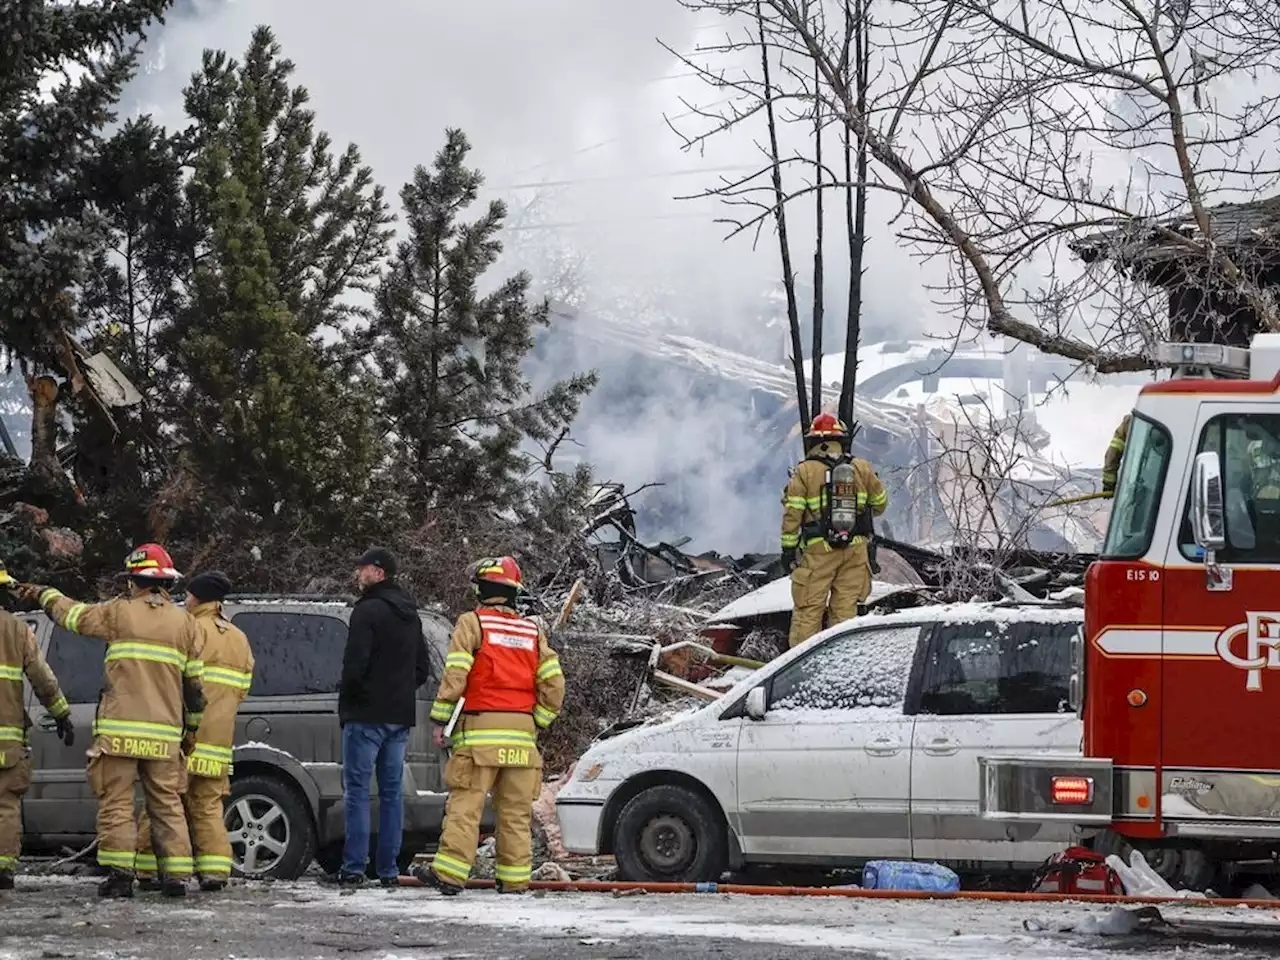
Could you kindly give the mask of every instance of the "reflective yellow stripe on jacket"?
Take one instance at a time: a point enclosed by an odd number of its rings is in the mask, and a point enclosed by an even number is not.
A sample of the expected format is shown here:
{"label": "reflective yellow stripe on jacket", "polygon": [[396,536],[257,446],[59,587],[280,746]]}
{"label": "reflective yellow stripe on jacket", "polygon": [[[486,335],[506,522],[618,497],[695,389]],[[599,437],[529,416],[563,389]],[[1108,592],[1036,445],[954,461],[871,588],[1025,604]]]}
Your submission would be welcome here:
{"label": "reflective yellow stripe on jacket", "polygon": [[[173,665],[180,670],[187,670],[189,660],[183,653],[169,646],[138,641],[121,641],[110,644],[105,658],[107,662],[127,660],[135,660]],[[199,661],[193,661],[202,667]]]}
{"label": "reflective yellow stripe on jacket", "polygon": [[26,733],[23,727],[6,725],[0,727],[0,741],[21,743],[26,744]]}
{"label": "reflective yellow stripe on jacket", "polygon": [[184,728],[165,724],[137,721],[126,721],[103,718],[94,721],[93,729],[94,735],[141,738],[176,744],[181,741]]}
{"label": "reflective yellow stripe on jacket", "polygon": [[470,747],[519,747],[536,748],[536,738],[534,734],[526,731],[503,729],[481,729],[477,730],[465,730],[453,736],[453,745],[458,749]]}
{"label": "reflective yellow stripe on jacket", "polygon": [[[474,663],[474,655],[464,651],[454,651],[448,653],[445,659],[444,667],[446,671],[453,669],[461,671],[468,675]],[[433,703],[429,718],[435,722],[446,723],[451,719],[457,702],[437,698]]]}
{"label": "reflective yellow stripe on jacket", "polygon": [[206,665],[203,670],[203,681],[207,684],[217,684],[245,691],[249,690],[252,684],[252,673],[239,671],[224,667]]}

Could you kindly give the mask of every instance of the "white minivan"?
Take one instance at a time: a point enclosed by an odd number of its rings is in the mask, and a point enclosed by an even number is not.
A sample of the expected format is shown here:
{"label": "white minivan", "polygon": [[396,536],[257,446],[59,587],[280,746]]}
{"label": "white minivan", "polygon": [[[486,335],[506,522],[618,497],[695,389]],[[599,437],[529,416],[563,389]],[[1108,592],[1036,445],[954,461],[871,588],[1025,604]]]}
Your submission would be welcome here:
{"label": "white minivan", "polygon": [[615,854],[622,879],[652,881],[714,881],[726,870],[760,863],[839,868],[879,858],[934,860],[963,869],[1030,869],[1072,840],[1070,826],[987,822],[979,816],[979,755],[1043,751],[1079,753],[1083,727],[1068,701],[1076,647],[1081,641],[1082,609],[1071,604],[1002,602],[923,607],[883,616],[866,616],[831,628],[758,670],[712,704],[665,721],[607,733],[586,751],[556,800],[565,846],[574,854]]}

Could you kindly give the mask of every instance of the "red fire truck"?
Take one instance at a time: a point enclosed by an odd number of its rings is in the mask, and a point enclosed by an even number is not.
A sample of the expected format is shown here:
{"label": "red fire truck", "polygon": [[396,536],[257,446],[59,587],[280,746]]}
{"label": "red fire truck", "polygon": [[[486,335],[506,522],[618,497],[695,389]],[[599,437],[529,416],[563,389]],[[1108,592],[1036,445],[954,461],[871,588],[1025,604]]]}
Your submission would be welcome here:
{"label": "red fire truck", "polygon": [[1070,822],[1095,835],[1095,847],[1118,853],[1135,846],[1174,887],[1203,888],[1223,863],[1271,859],[1280,843],[1280,334],[1262,334],[1246,349],[1204,344],[1164,344],[1157,360],[1174,375],[1144,388],[1134,409],[1103,548],[1086,575],[1084,628],[1073,667],[1073,704],[1084,722],[1081,757],[985,757],[980,760],[983,817],[1006,822],[1012,836],[1047,821]]}

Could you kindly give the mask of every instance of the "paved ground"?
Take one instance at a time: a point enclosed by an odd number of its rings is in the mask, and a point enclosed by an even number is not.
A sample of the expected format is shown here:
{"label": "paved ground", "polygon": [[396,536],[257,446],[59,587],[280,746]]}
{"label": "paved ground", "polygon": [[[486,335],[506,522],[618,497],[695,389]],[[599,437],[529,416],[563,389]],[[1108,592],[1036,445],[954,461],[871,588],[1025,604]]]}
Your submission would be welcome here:
{"label": "paved ground", "polygon": [[1235,960],[1275,957],[1280,949],[1280,911],[1165,910],[1168,917],[1271,922],[1275,937],[1222,930],[1207,936],[1180,936],[1176,942],[1151,935],[1100,937],[1079,932],[1080,925],[1107,921],[1106,909],[1067,905],[1009,905],[971,902],[917,903],[707,895],[616,898],[604,895],[550,894],[511,898],[485,891],[447,900],[430,891],[368,889],[349,895],[310,884],[247,884],[214,896],[193,896],[175,903],[150,894],[122,904],[97,901],[92,880],[76,878],[20,878],[20,890],[0,896],[0,960],[93,960],[124,957],[163,960],[267,960],[473,958],[480,960],[624,960],[656,957],[673,960],[719,957],[800,960],[823,957],[961,960],[1073,960],[1103,953],[1122,956],[1179,956],[1188,960],[1229,955]]}

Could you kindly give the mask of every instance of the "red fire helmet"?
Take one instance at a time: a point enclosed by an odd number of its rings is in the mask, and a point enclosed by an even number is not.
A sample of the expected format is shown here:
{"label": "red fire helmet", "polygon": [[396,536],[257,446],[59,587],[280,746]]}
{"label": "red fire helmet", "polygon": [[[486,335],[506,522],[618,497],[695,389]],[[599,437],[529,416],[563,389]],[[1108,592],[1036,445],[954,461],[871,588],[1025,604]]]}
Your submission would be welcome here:
{"label": "red fire helmet", "polygon": [[181,578],[181,573],[175,568],[171,557],[165,548],[157,544],[147,543],[134,550],[126,560],[126,575],[133,578],[163,580],[176,580]]}
{"label": "red fire helmet", "polygon": [[504,556],[497,558],[486,558],[478,562],[473,578],[478,583],[483,581],[507,586],[523,590],[523,583],[521,571],[515,559],[509,556]]}

